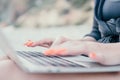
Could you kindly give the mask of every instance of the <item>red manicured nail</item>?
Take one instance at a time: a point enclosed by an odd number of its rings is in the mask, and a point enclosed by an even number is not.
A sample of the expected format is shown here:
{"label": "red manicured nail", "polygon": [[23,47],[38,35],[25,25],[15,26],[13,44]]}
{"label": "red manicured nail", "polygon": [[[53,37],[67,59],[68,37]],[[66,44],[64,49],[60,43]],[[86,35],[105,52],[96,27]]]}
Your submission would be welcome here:
{"label": "red manicured nail", "polygon": [[30,47],[28,46],[31,46],[34,42],[30,40],[29,40],[23,45]]}
{"label": "red manicured nail", "polygon": [[95,53],[91,53],[90,52],[89,57],[95,59],[96,58],[96,54]]}
{"label": "red manicured nail", "polygon": [[48,49],[50,50],[47,50],[43,53],[46,55],[59,55],[63,54],[66,50],[67,49],[56,49],[58,50],[52,49]]}
{"label": "red manicured nail", "polygon": [[43,53],[46,55],[54,55],[56,51],[54,49],[50,49],[48,50],[47,50]]}

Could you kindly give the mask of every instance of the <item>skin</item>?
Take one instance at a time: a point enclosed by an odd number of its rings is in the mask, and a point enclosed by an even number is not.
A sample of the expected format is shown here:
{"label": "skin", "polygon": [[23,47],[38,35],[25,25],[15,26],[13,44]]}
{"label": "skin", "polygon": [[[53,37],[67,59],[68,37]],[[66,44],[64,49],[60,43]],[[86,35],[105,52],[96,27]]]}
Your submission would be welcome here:
{"label": "skin", "polygon": [[[78,40],[74,40],[63,37],[61,37],[59,38],[55,39],[57,40],[53,39],[47,39],[41,40],[37,42],[35,42],[30,46],[28,47],[33,47],[40,46],[48,48],[47,52],[49,53],[50,54],[45,53],[45,54],[49,55],[58,55],[62,56],[71,55],[76,55],[83,54],[87,55],[92,59],[104,65],[113,65],[120,64],[120,55],[119,51],[120,43],[110,43],[106,44],[102,43],[98,43],[94,38],[90,37],[86,37],[82,39]],[[90,56],[90,55],[94,53],[94,56]],[[50,53],[49,51],[52,51],[51,54]]]}
{"label": "skin", "polygon": [[[76,55],[84,53],[84,54],[89,55],[94,53],[94,57],[90,56],[93,60],[95,60],[100,63],[106,65],[111,65],[118,64],[120,63],[119,59],[120,59],[119,49],[120,45],[120,43],[111,43],[109,44],[97,43],[94,38],[90,37],[85,37],[84,39],[80,40],[73,40],[63,37],[61,37],[56,40],[50,38],[38,41],[33,43],[30,47],[42,46],[48,48],[48,50],[53,49],[57,51],[58,50],[59,52],[59,49],[63,49],[64,48],[68,50],[64,52],[61,51],[60,54],[59,54],[56,52],[52,55],[65,55],[63,56],[70,55]],[[99,74],[66,74],[61,75],[61,74],[43,74],[39,75],[35,74],[30,74],[26,73],[17,67],[17,65],[11,60],[7,56],[4,56],[0,57],[0,69],[2,73],[0,73],[0,80],[49,80],[50,77],[53,80],[71,80],[75,80],[73,79],[80,80],[88,80],[88,76],[89,78],[89,80],[99,80],[103,79],[103,75],[105,80],[113,80],[113,78],[114,76],[114,79],[119,80],[119,73]],[[65,77],[62,76],[64,75]],[[50,53],[49,55],[51,55]],[[6,76],[7,74],[7,78]],[[72,51],[74,52],[71,52]]]}

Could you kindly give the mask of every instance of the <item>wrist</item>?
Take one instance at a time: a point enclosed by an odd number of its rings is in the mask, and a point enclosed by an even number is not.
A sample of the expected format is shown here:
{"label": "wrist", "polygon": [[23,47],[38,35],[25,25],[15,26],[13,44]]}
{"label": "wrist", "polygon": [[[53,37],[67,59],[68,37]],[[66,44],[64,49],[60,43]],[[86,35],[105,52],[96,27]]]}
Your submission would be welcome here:
{"label": "wrist", "polygon": [[86,51],[85,49],[87,55],[90,53],[94,52],[98,52],[100,48],[102,43],[92,42],[88,41],[90,42],[86,41],[88,42],[85,42],[85,47]]}

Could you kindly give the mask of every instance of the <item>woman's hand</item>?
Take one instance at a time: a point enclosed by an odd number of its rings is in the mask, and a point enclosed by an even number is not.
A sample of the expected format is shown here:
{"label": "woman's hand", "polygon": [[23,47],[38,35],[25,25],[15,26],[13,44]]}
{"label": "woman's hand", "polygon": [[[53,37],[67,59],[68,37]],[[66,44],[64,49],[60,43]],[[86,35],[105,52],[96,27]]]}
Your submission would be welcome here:
{"label": "woman's hand", "polygon": [[[31,47],[41,46],[44,47],[49,48],[54,45],[61,44],[64,42],[71,40],[65,37],[59,37],[55,39],[53,38],[46,38],[36,42],[29,41],[26,43],[24,44],[29,47]],[[31,43],[27,45],[26,45],[27,43]],[[57,42],[56,43],[56,41],[57,41]]]}
{"label": "woman's hand", "polygon": [[85,38],[85,40],[83,39],[79,40],[75,40],[69,39],[65,37],[59,37],[55,39],[51,38],[48,38],[41,40],[37,42],[34,42],[27,47],[31,47],[40,46],[45,47],[49,49],[44,52],[46,56],[47,55],[63,55],[61,56],[65,55],[63,56],[67,55],[71,55],[86,54],[87,53],[86,44],[85,43],[90,41],[94,41],[94,39],[90,37]]}
{"label": "woman's hand", "polygon": [[83,54],[88,55],[91,59],[95,60],[95,61],[105,65],[113,65],[120,64],[120,53],[119,49],[120,47],[120,43],[113,43],[105,44],[96,42],[94,39],[90,38],[87,37],[87,38],[80,40],[73,40],[63,37],[59,37],[61,38],[54,39],[50,39],[50,38],[38,41],[39,42],[33,42],[35,43],[28,47],[30,47],[41,46],[49,48],[44,52],[44,54],[49,56],[53,55],[54,56],[59,55],[63,56],[70,55],[76,55]]}
{"label": "woman's hand", "polygon": [[[52,38],[45,38],[47,39],[43,39],[39,41],[33,42],[32,43],[32,40],[30,46],[29,44],[26,46],[30,47],[33,47],[40,46],[48,48],[51,46],[54,41],[54,39]],[[30,43],[29,41],[26,43]]]}
{"label": "woman's hand", "polygon": [[[54,42],[54,46],[53,44],[49,49],[45,51],[45,55],[59,55],[64,56],[69,55],[73,55],[86,54],[87,52],[87,47],[85,43],[87,42],[75,40],[70,40],[72,41],[67,41],[60,44],[56,44],[57,42],[57,40],[55,44]],[[58,42],[59,43],[59,39]]]}

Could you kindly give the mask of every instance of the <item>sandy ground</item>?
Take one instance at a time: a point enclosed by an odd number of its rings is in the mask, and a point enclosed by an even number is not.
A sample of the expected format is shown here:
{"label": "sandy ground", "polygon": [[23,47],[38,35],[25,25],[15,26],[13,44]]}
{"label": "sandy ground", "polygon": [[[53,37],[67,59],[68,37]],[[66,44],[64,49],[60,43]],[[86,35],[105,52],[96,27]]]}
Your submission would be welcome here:
{"label": "sandy ground", "polygon": [[38,29],[28,28],[30,29],[26,28],[20,28],[16,29],[12,27],[8,27],[3,29],[3,31],[10,43],[14,48],[15,50],[19,50],[32,51],[41,51],[45,48],[40,47],[30,48],[24,46],[24,43],[28,40],[38,41],[38,40],[49,37],[55,38],[61,36],[65,36],[69,38],[75,39],[79,39],[81,38],[86,34],[90,32],[91,28],[91,26],[87,25],[83,25],[81,26],[72,26],[58,27],[46,28]]}

